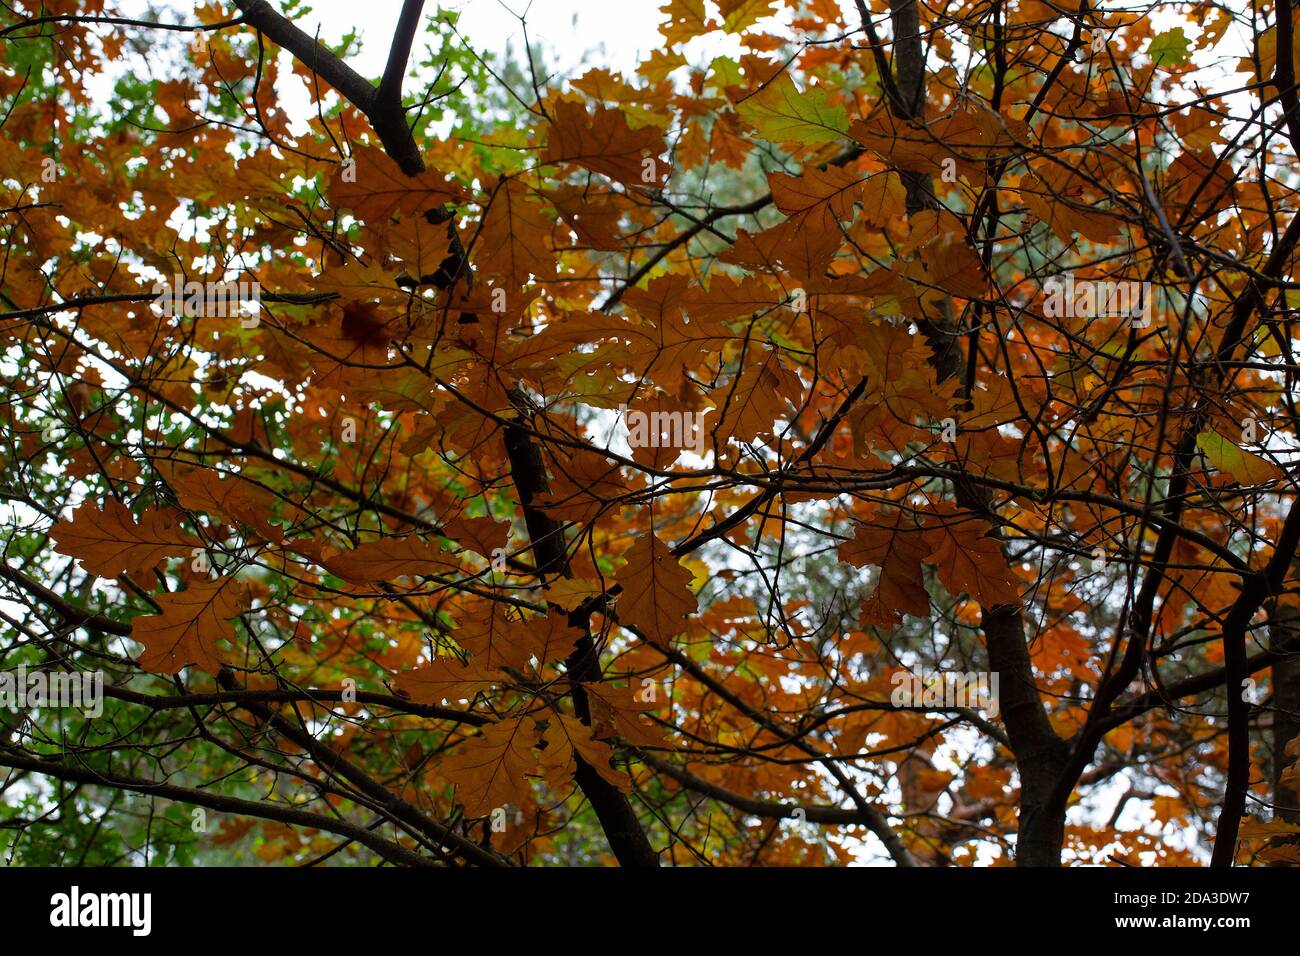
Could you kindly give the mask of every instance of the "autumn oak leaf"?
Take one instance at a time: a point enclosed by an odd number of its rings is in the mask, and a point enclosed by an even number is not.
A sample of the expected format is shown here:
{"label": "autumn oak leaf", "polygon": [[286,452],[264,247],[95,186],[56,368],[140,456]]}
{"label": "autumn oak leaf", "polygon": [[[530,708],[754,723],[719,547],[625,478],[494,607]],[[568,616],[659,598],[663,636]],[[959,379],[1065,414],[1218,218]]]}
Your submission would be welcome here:
{"label": "autumn oak leaf", "polygon": [[531,626],[507,617],[500,604],[490,601],[476,601],[458,615],[459,625],[450,633],[455,642],[472,654],[481,666],[490,669],[510,668],[523,669],[528,667],[537,647],[537,638]]}
{"label": "autumn oak leaf", "polygon": [[651,127],[632,129],[623,111],[598,106],[593,117],[581,104],[561,100],[554,107],[547,146],[542,155],[543,163],[573,163],[606,176],[630,188],[663,188],[671,172],[668,163],[661,158],[666,148],[662,133]]}
{"label": "autumn oak leaf", "polygon": [[905,511],[897,509],[888,515],[857,525],[853,539],[838,546],[839,559],[858,567],[873,565],[880,569],[876,590],[863,604],[863,623],[878,626],[893,626],[901,623],[903,613],[923,618],[929,614],[930,603],[923,576],[922,563],[930,554],[930,545],[923,539],[921,530]]}
{"label": "autumn oak leaf", "polygon": [[437,544],[412,535],[398,538],[387,538],[366,543],[357,548],[323,558],[324,566],[339,578],[354,583],[366,583],[431,574],[439,570],[452,570],[457,566]]}
{"label": "autumn oak leaf", "polygon": [[78,558],[86,571],[98,577],[112,579],[123,573],[142,574],[157,566],[163,560],[187,555],[203,545],[202,541],[184,531],[169,517],[155,510],[146,510],[137,520],[126,506],[110,497],[100,509],[87,501],[73,513],[72,519],[59,521],[50,532],[60,553]]}
{"label": "autumn oak leaf", "polygon": [[1215,430],[1211,429],[1197,435],[1197,444],[1215,469],[1228,475],[1239,483],[1246,485],[1258,485],[1284,478],[1285,474],[1277,465],[1242,448]]}
{"label": "autumn oak leaf", "polygon": [[666,736],[661,728],[647,718],[656,706],[653,701],[644,699],[644,688],[618,687],[602,681],[582,684],[588,696],[592,719],[592,734],[598,739],[618,737],[635,746],[664,747]]}
{"label": "autumn oak leaf", "polygon": [[576,718],[561,714],[550,714],[540,740],[546,744],[540,760],[548,783],[558,789],[570,784],[576,771],[576,758],[580,758],[595,770],[599,776],[622,792],[630,792],[631,782],[627,775],[609,766],[614,752],[609,744],[594,737],[591,729]]}
{"label": "autumn oak leaf", "polygon": [[810,145],[837,141],[845,135],[849,127],[847,114],[843,105],[830,105],[828,89],[819,86],[801,93],[787,73],[783,72],[764,88],[739,103],[737,109],[741,117],[758,131],[759,135],[771,142]]}
{"label": "autumn oak leaf", "polygon": [[162,595],[156,600],[161,610],[159,614],[136,617],[132,623],[132,638],[146,647],[137,662],[143,669],[156,674],[173,675],[190,665],[215,676],[223,664],[217,647],[217,641],[235,642],[232,619],[242,612],[240,588],[232,577],[223,577],[215,581],[192,583],[186,590]]}
{"label": "autumn oak leaf", "polygon": [[623,588],[618,603],[619,621],[637,629],[650,642],[662,648],[669,647],[674,637],[685,630],[688,617],[697,610],[697,600],[690,587],[694,575],[674,558],[666,545],[652,533],[641,535],[627,553],[627,564],[616,574],[616,582]]}
{"label": "autumn oak leaf", "polygon": [[333,205],[352,210],[358,218],[370,223],[381,223],[391,216],[418,213],[440,208],[449,203],[459,203],[468,198],[463,189],[436,171],[427,170],[414,177],[407,176],[385,152],[375,147],[360,146],[355,148],[351,160],[343,163],[330,180],[328,196]]}
{"label": "autumn oak leaf", "polygon": [[529,776],[538,775],[538,760],[533,750],[538,738],[537,726],[533,718],[512,718],[485,726],[479,735],[459,745],[451,756],[444,760],[441,766],[441,773],[456,786],[456,796],[468,817],[482,817],[499,807],[520,803],[530,792]]}
{"label": "autumn oak leaf", "polygon": [[1021,600],[1021,586],[1004,558],[999,540],[985,535],[986,525],[958,512],[940,512],[926,524],[924,536],[932,548],[925,560],[935,566],[940,580],[951,595],[967,594],[985,609],[1001,605],[1018,605]]}
{"label": "autumn oak leaf", "polygon": [[419,703],[436,706],[445,700],[453,702],[471,699],[477,694],[488,690],[500,679],[473,659],[463,663],[453,657],[441,656],[430,662],[399,674],[394,678],[393,686],[401,694]]}

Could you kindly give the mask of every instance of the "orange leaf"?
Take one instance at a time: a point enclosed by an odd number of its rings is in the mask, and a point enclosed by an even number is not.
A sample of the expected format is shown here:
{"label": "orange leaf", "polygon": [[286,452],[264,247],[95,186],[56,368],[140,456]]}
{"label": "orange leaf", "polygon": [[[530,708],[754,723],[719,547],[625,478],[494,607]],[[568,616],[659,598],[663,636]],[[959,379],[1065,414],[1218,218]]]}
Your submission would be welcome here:
{"label": "orange leaf", "polygon": [[511,804],[520,805],[531,792],[528,777],[536,772],[537,760],[532,750],[537,740],[536,723],[530,718],[513,718],[485,726],[479,735],[459,745],[453,754],[442,763],[442,772],[456,787],[457,800],[462,804],[468,817],[481,817],[490,814],[493,809]]}
{"label": "orange leaf", "polygon": [[669,164],[660,158],[666,149],[662,134],[652,127],[630,128],[625,115],[621,110],[598,106],[593,118],[581,104],[568,101],[555,103],[547,146],[542,156],[542,163],[573,163],[602,174],[631,188],[663,188],[670,172]]}
{"label": "orange leaf", "polygon": [[235,643],[234,627],[229,620],[242,612],[239,590],[233,577],[223,577],[215,581],[192,583],[187,590],[163,595],[157,598],[161,614],[138,617],[132,622],[132,638],[146,646],[138,661],[142,668],[152,673],[173,675],[189,664],[215,676],[222,664],[216,644],[220,639]]}
{"label": "orange leaf", "polygon": [[1050,227],[1055,234],[1068,244],[1073,244],[1075,232],[1094,242],[1108,242],[1117,238],[1123,225],[1117,218],[1072,207],[1066,200],[1054,194],[1046,184],[1032,175],[1022,178],[1020,189],[1021,199],[1032,214]]}
{"label": "orange leaf", "polygon": [[271,540],[279,540],[281,536],[276,528],[269,523],[275,498],[263,488],[249,481],[235,477],[222,477],[216,470],[196,469],[185,472],[178,472],[164,466],[161,469],[182,507],[192,511],[202,512],[254,528]]}
{"label": "orange leaf", "polygon": [[952,595],[966,593],[985,608],[1020,603],[1020,583],[1006,562],[997,539],[984,536],[984,522],[977,522],[966,515],[949,511],[936,515],[937,520],[927,522],[924,535],[932,550],[925,560],[936,566],[940,580]]}
{"label": "orange leaf", "polygon": [[946,291],[965,298],[980,298],[986,295],[988,288],[988,281],[980,259],[961,237],[948,232],[943,232],[921,249],[921,260],[925,267],[928,283]]}
{"label": "orange leaf", "polygon": [[390,216],[420,213],[468,198],[461,188],[436,171],[428,170],[414,177],[407,176],[383,150],[368,146],[357,146],[353,152],[354,165],[341,165],[331,178],[329,189],[330,203],[336,206],[350,209],[361,219],[373,224],[381,223]]}
{"label": "orange leaf", "polygon": [[75,511],[71,520],[59,521],[51,530],[51,536],[56,542],[56,551],[78,558],[86,571],[99,577],[111,579],[122,573],[140,574],[148,571],[166,558],[183,556],[202,545],[201,541],[185,532],[162,513],[152,510],[145,511],[137,522],[128,508],[115,499],[108,499],[101,510],[86,502]]}
{"label": "orange leaf", "polygon": [[921,564],[928,556],[930,549],[916,524],[905,511],[897,509],[887,516],[881,516],[879,523],[858,524],[853,540],[840,544],[838,551],[839,559],[859,567],[873,564],[881,569],[876,589],[863,605],[864,622],[878,626],[892,626],[902,622],[901,613],[922,617],[928,616],[930,608],[929,596],[925,587]]}
{"label": "orange leaf", "polygon": [[639,630],[651,643],[667,648],[675,636],[685,630],[688,617],[697,610],[697,601],[690,587],[693,575],[672,556],[667,546],[651,532],[639,537],[627,554],[627,564],[616,574],[616,582],[623,587],[617,607],[621,621]]}

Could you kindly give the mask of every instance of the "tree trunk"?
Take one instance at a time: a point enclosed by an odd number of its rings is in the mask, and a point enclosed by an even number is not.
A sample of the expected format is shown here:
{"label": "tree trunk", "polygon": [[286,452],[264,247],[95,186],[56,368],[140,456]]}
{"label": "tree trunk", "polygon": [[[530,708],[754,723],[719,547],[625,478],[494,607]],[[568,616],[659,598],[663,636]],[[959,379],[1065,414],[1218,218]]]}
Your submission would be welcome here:
{"label": "tree trunk", "polygon": [[1293,760],[1284,750],[1290,741],[1300,736],[1300,651],[1284,650],[1285,646],[1295,647],[1300,641],[1300,607],[1275,606],[1270,633],[1270,650],[1282,655],[1271,667],[1272,709],[1272,724],[1269,738],[1268,759],[1275,818],[1300,824],[1300,792],[1281,784],[1282,773]]}
{"label": "tree trunk", "polygon": [[[1059,866],[1063,841],[1065,812],[1049,807],[1049,798],[1068,760],[1068,746],[1052,729],[1033,679],[1032,665],[1024,635],[1022,608],[1017,604],[985,609],[982,618],[990,670],[999,674],[1002,698],[1001,713],[1015,757],[1021,781],[1020,829],[1017,838],[1017,866]],[[893,63],[895,95],[890,102],[891,110],[898,119],[924,122],[925,66],[917,0],[891,0],[891,19],[894,36]],[[933,352],[931,361],[940,382],[958,375],[962,366],[959,330],[952,315],[950,300],[943,300],[940,318],[918,317],[918,323]],[[936,204],[930,175],[912,171],[899,171],[906,189],[906,208],[909,216]],[[954,490],[958,506],[976,513],[988,513],[987,495],[969,484],[958,482]]]}

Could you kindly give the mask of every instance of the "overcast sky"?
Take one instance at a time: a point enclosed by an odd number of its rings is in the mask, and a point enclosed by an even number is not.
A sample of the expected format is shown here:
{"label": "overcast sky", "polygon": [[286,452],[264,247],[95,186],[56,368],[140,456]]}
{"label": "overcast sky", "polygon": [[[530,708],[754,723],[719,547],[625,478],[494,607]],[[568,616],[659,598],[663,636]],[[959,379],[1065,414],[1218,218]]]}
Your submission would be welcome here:
{"label": "overcast sky", "polygon": [[[504,53],[508,44],[517,56],[525,45],[518,14],[526,15],[529,40],[542,45],[547,55],[547,66],[566,78],[577,77],[588,68],[603,67],[630,74],[642,60],[665,44],[657,28],[667,17],[658,10],[667,0],[491,0],[426,0],[425,15],[435,13],[439,6],[460,13],[457,30],[479,52]],[[360,18],[358,0],[315,0],[312,14],[297,21],[309,33],[319,22],[323,35],[337,39],[353,27],[359,29],[365,43],[363,55],[350,60],[364,75],[380,76],[403,0],[369,0],[365,4],[366,15]],[[691,66],[707,66],[717,55],[735,55],[742,50],[738,36],[713,31],[679,48]],[[778,14],[758,27],[789,23],[794,11],[784,2],[777,5]],[[716,3],[705,4],[710,15],[717,19]],[[839,0],[842,8],[851,10],[854,0]]]}

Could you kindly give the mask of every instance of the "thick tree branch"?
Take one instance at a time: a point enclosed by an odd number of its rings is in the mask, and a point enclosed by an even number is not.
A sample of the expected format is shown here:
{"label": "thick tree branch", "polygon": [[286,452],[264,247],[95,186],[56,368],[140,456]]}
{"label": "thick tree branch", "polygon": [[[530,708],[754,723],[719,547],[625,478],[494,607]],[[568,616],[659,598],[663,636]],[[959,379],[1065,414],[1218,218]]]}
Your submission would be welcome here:
{"label": "thick tree branch", "polygon": [[400,100],[401,84],[415,31],[418,27],[422,0],[406,0],[399,22],[382,82],[378,89],[339,58],[271,7],[267,0],[233,0],[244,14],[243,19],[324,79],[367,117],[388,154],[408,176],[417,175],[425,169],[419,149],[406,123]]}
{"label": "thick tree branch", "polygon": [[[1001,716],[1016,759],[1021,785],[1020,830],[1017,840],[1017,862],[1021,865],[1058,865],[1064,830],[1064,816],[1046,812],[1046,803],[1066,758],[1067,745],[1053,730],[1034,680],[1032,664],[1024,633],[1023,610],[1019,604],[984,608],[981,622],[985,635],[990,669],[1000,675]],[[890,0],[895,40],[893,63],[899,100],[905,111],[898,119],[913,120],[923,119],[925,65],[916,0]],[[937,380],[942,382],[957,376],[962,364],[950,302],[945,298],[942,321],[919,320],[930,346]],[[900,170],[907,190],[906,206],[909,217],[935,204],[929,175]],[[983,515],[990,511],[987,492],[958,476],[953,483],[957,504],[966,509]]]}
{"label": "thick tree branch", "polygon": [[[549,490],[545,466],[540,451],[524,428],[512,423],[505,428],[505,442],[513,479],[533,547],[534,559],[539,579],[549,575],[569,575],[562,526],[534,504],[535,499]],[[593,807],[612,850],[622,867],[658,867],[658,855],[651,846],[645,831],[626,797],[577,754],[575,780]],[[582,685],[599,681],[602,677],[597,649],[590,633],[589,612],[584,606],[569,613],[569,624],[583,633],[566,663],[566,669],[570,677],[575,714],[585,725],[590,725],[591,717],[586,693]],[[527,412],[527,398],[516,392],[514,398],[522,420]]]}
{"label": "thick tree branch", "polygon": [[1228,868],[1234,862],[1241,817],[1244,811],[1250,771],[1249,736],[1249,703],[1242,687],[1249,672],[1246,650],[1247,633],[1253,618],[1266,599],[1279,593],[1300,542],[1300,504],[1293,504],[1268,562],[1263,571],[1247,578],[1223,625],[1223,641],[1228,703],[1228,742],[1229,764],[1223,805],[1219,815],[1211,866]]}

